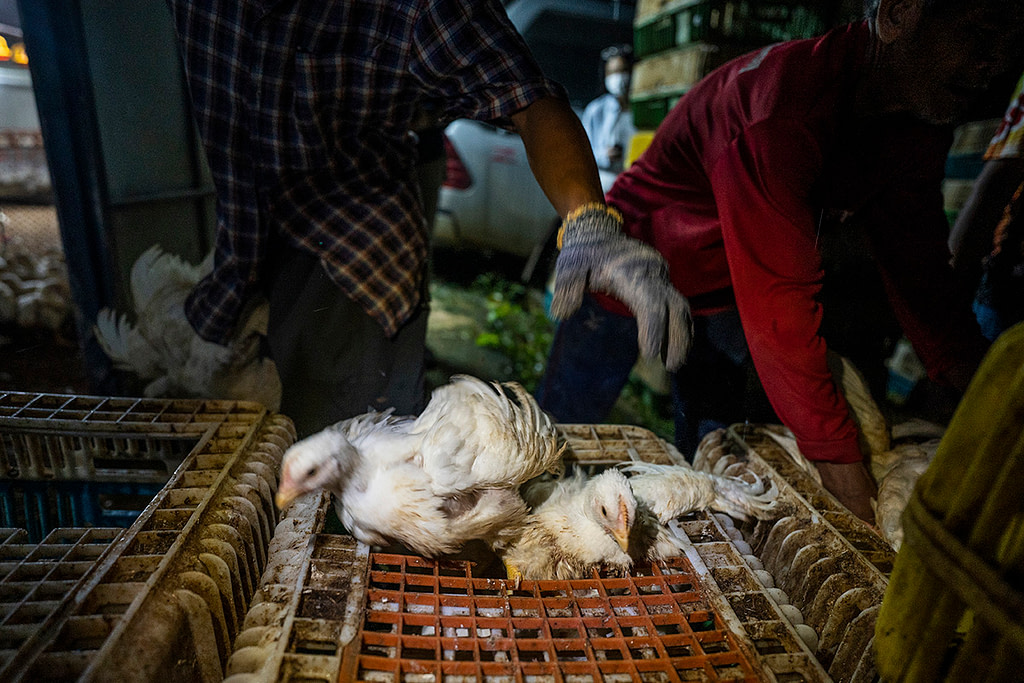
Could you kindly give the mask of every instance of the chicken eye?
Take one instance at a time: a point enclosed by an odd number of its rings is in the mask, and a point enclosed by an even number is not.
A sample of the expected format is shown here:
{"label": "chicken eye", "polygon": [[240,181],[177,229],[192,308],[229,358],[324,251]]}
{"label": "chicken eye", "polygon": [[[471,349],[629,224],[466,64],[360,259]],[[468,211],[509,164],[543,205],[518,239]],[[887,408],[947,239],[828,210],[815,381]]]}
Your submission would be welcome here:
{"label": "chicken eye", "polygon": [[601,505],[601,515],[606,518],[608,517],[608,514],[605,506]]}
{"label": "chicken eye", "polygon": [[312,466],[307,470],[306,475],[307,478],[311,478],[315,476],[318,470],[317,466]]}

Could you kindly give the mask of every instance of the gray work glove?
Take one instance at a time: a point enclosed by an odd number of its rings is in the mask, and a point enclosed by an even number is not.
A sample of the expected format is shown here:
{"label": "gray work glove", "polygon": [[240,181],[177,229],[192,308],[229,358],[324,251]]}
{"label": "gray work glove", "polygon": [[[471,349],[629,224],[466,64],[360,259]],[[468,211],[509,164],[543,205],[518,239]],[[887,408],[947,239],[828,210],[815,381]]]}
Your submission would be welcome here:
{"label": "gray work glove", "polygon": [[669,370],[677,370],[685,360],[692,338],[692,322],[688,301],[670,284],[666,260],[652,247],[621,232],[622,219],[618,212],[601,204],[589,204],[570,213],[563,223],[560,242],[561,250],[556,262],[554,289],[550,312],[557,319],[567,318],[577,310],[587,289],[607,293],[626,305],[637,319],[639,351],[647,358],[660,356]]}

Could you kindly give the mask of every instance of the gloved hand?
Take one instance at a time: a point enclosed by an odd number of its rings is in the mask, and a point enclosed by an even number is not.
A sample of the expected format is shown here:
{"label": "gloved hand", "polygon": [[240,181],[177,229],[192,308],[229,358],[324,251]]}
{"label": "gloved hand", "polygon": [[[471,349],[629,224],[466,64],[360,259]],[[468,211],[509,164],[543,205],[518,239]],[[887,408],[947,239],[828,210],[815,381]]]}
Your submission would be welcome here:
{"label": "gloved hand", "polygon": [[607,293],[624,303],[637,318],[639,351],[646,357],[661,356],[669,370],[677,370],[685,360],[692,338],[692,321],[688,302],[669,282],[666,260],[652,247],[621,232],[622,218],[618,212],[602,204],[587,204],[571,212],[566,218],[560,232],[559,246],[561,250],[556,262],[554,289],[551,310],[553,316],[558,319],[566,318],[577,310],[587,289]]}

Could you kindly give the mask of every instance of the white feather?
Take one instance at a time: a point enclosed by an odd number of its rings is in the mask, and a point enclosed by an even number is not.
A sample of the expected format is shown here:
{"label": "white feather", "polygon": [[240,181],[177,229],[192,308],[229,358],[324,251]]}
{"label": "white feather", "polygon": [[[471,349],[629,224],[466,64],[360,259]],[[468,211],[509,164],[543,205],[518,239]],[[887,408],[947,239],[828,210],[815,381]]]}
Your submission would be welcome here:
{"label": "white feather", "polygon": [[631,486],[632,478],[627,479],[620,469],[610,468],[590,478],[579,469],[554,482],[545,477],[523,486],[523,498],[539,501],[527,519],[522,533],[503,556],[511,579],[588,579],[596,568],[624,574],[637,562],[656,562],[685,554],[689,540],[675,534],[652,513],[649,501],[645,501]]}
{"label": "white feather", "polygon": [[117,368],[133,372],[141,377],[154,377],[161,372],[160,358],[153,348],[129,322],[124,314],[119,316],[113,311],[104,308],[98,314],[95,329],[96,338],[101,347]]}
{"label": "white feather", "polygon": [[590,478],[583,471],[576,469],[550,486],[545,482],[540,484],[548,495],[526,519],[521,533],[502,556],[511,578],[532,580],[589,578],[595,569],[607,568],[620,573],[627,571],[634,562],[624,546],[636,519],[636,501],[625,477],[618,470],[610,469]]}
{"label": "white feather", "polygon": [[459,376],[434,392],[428,405],[419,418],[372,412],[341,422],[293,445],[284,455],[277,504],[284,505],[296,495],[323,488],[332,492],[340,518],[353,535],[367,543],[399,542],[420,553],[430,555],[456,553],[467,541],[480,539],[499,549],[518,532],[527,509],[516,489],[529,478],[560,465],[560,452],[554,427],[526,391],[516,384],[490,385],[470,376]]}
{"label": "white feather", "polygon": [[212,270],[212,252],[196,267],[154,245],[145,251],[133,264],[130,279],[135,324],[130,323],[127,315],[104,310],[99,313],[94,329],[99,344],[119,369],[129,370],[148,383],[145,390],[147,396],[175,396],[259,401],[272,410],[277,410],[280,403],[280,381],[273,361],[259,355],[259,339],[266,331],[268,305],[264,301],[254,302],[248,307],[229,345],[221,345],[202,339],[194,330],[185,315],[185,301],[196,284]]}
{"label": "white feather", "polygon": [[522,482],[559,466],[561,451],[556,447],[557,433],[550,419],[519,384],[488,383],[467,375],[455,375],[449,383],[435,390],[429,404],[412,427],[412,431],[423,436],[420,448],[423,468],[431,473],[436,486],[440,489],[474,486],[500,486],[509,481]]}
{"label": "white feather", "polygon": [[666,524],[673,519],[691,512],[708,508],[725,513],[741,520],[753,518],[763,519],[769,517],[777,505],[778,491],[773,482],[767,489],[763,479],[753,484],[737,478],[696,471],[688,467],[638,462],[631,462],[620,467],[631,475],[629,482],[637,498],[648,505],[662,524]]}

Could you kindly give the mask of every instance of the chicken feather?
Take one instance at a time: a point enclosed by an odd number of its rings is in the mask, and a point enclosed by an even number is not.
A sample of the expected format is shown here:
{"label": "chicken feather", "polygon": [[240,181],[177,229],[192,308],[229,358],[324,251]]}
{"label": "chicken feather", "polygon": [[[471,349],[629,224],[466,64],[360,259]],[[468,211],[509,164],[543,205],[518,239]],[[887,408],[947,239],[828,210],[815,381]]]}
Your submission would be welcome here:
{"label": "chicken feather", "polygon": [[411,432],[423,434],[420,450],[423,468],[429,471],[438,490],[463,488],[467,486],[502,486],[509,481],[522,482],[547,471],[557,470],[561,465],[561,449],[557,448],[557,435],[550,419],[520,384],[488,383],[468,375],[455,375],[451,382],[436,389],[429,404],[412,426]]}
{"label": "chicken feather", "polygon": [[636,496],[647,503],[663,525],[677,517],[698,510],[709,508],[742,520],[753,518],[763,519],[770,516],[777,504],[778,491],[773,482],[766,488],[763,479],[756,484],[751,484],[739,478],[723,476],[694,470],[689,467],[678,465],[664,465],[642,462],[631,462],[621,466],[622,470],[631,474],[629,481]]}
{"label": "chicken feather", "polygon": [[141,377],[154,377],[161,373],[161,359],[154,348],[128,320],[125,314],[117,315],[113,310],[103,309],[97,314],[96,329],[96,338],[105,354],[110,358],[116,368],[134,372]]}
{"label": "chicken feather", "polygon": [[521,493],[524,499],[535,501],[535,507],[526,520],[521,534],[502,556],[509,579],[515,580],[572,579],[589,578],[595,569],[624,574],[638,561],[654,562],[685,554],[685,542],[677,538],[655,515],[648,502],[635,495],[629,480],[619,469],[610,468],[590,478],[579,468],[555,482],[542,477],[523,486]]}
{"label": "chicken feather", "polygon": [[[860,430],[862,447],[867,450],[867,461],[871,474],[878,486],[877,497],[872,502],[877,528],[894,549],[898,550],[903,540],[902,515],[918,479],[929,465],[944,432],[943,426],[916,418],[895,424],[890,428],[880,408],[873,398],[866,380],[851,362],[839,355],[830,355],[830,366],[851,410],[851,415]],[[815,466],[800,452],[790,431],[782,426],[769,426],[760,431],[777,442],[797,466],[806,471],[820,483],[820,477]]]}
{"label": "chicken feather", "polygon": [[212,270],[212,251],[200,265],[192,265],[154,245],[138,257],[131,270],[130,281],[135,323],[130,323],[126,314],[119,315],[108,309],[100,310],[93,331],[99,344],[117,368],[129,371],[148,383],[144,391],[147,396],[178,396],[260,401],[271,410],[277,410],[280,403],[280,381],[273,361],[260,355],[259,340],[266,333],[267,303],[259,300],[250,304],[231,342],[225,346],[205,340],[195,332],[185,315],[185,300],[196,284]]}
{"label": "chicken feather", "polygon": [[397,542],[430,557],[457,552],[468,541],[480,539],[500,551],[519,531],[527,511],[517,486],[531,478],[560,466],[561,454],[554,425],[525,390],[516,383],[488,383],[460,374],[435,391],[419,418],[374,412],[344,420],[292,445],[284,455],[276,504],[282,508],[296,496],[318,489],[330,490],[341,522],[358,540],[375,545]]}
{"label": "chicken feather", "polygon": [[515,580],[570,579],[589,578],[594,569],[607,568],[620,573],[627,571],[634,563],[628,552],[630,534],[636,518],[636,500],[624,475],[616,470],[610,469],[590,478],[581,470],[575,469],[549,489],[546,499],[535,508],[527,519],[521,533],[502,556],[509,578]]}

